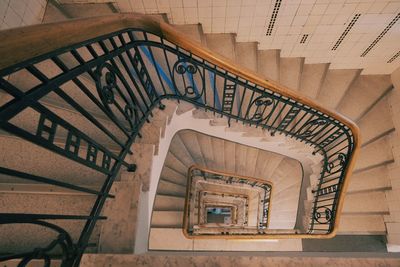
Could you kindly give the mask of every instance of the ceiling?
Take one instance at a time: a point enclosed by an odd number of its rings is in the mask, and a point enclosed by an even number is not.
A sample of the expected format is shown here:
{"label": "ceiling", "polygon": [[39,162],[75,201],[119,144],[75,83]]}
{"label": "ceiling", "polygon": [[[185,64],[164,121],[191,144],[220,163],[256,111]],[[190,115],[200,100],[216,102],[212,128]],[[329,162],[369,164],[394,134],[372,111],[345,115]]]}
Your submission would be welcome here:
{"label": "ceiling", "polygon": [[338,69],[351,68],[364,68],[364,74],[391,74],[400,64],[400,0],[254,0],[117,0],[116,5],[123,12],[137,12],[149,14],[156,13],[166,13],[171,24],[188,24],[201,23],[205,33],[237,33],[237,42],[245,42],[254,41],[259,43],[259,49],[281,49],[281,57],[306,57],[306,63],[331,63],[330,68]]}

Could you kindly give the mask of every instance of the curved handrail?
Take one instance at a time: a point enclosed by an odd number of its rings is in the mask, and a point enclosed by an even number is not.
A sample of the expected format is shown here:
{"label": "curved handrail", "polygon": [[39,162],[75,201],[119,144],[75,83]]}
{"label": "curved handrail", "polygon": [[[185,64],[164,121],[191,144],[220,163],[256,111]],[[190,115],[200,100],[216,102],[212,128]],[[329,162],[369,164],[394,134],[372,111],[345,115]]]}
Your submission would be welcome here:
{"label": "curved handrail", "polygon": [[[325,187],[321,181],[316,192],[317,196],[335,192],[339,194],[332,205],[335,210],[317,211],[315,201],[313,214],[317,220],[322,216],[330,217],[334,212],[333,224],[327,234],[274,235],[266,238],[329,238],[335,236],[338,226],[340,213],[349,179],[360,145],[360,133],[358,127],[350,120],[289,89],[274,82],[260,78],[256,73],[238,66],[229,60],[212,52],[189,40],[166,23],[148,16],[136,14],[120,14],[24,27],[0,32],[0,54],[2,58],[0,62],[0,74],[6,75],[28,67],[45,85],[30,91],[30,97],[37,101],[52,90],[51,86],[62,84],[61,78],[55,77],[56,82],[41,75],[40,71],[31,66],[32,61],[37,62],[50,58],[64,71],[70,70],[56,57],[68,47],[77,48],[77,44],[81,43],[90,45],[89,41],[99,42],[100,38],[113,33],[118,36],[138,29],[144,33],[153,34],[183,50],[192,56],[176,53],[187,61],[175,63],[174,68],[181,75],[178,64],[182,63],[183,69],[189,70],[185,64],[193,64],[192,54],[203,61],[203,71],[210,71],[208,64],[212,64],[216,74],[221,75],[217,69],[225,70],[225,79],[234,79],[238,83],[249,85],[250,89],[243,87],[243,91],[248,89],[253,93],[247,107],[247,113],[228,117],[250,123],[259,125],[252,120],[259,113],[255,112],[250,120],[248,114],[253,104],[259,107],[264,105],[263,116],[267,106],[273,105],[272,113],[279,104],[285,105],[276,116],[274,123],[269,126],[265,123],[265,128],[297,138],[316,147],[316,152],[322,153],[324,157],[322,174],[324,178],[340,173],[339,184],[334,187],[328,182]],[[63,155],[69,154],[75,160],[109,176],[101,191],[103,195],[99,196],[91,216],[97,217],[118,170],[122,166],[132,167],[124,161],[136,136],[135,131],[143,125],[144,120],[137,124],[133,119],[138,111],[133,105],[137,102],[132,92],[128,90],[128,96],[119,92],[126,105],[122,113],[125,118],[131,125],[130,129],[118,122],[109,106],[114,100],[111,90],[116,88],[116,79],[124,80],[119,71],[111,64],[101,61],[101,57],[92,59],[91,68],[97,67],[96,71],[90,73],[95,81],[103,106],[97,99],[91,98],[110,119],[116,119],[115,123],[129,139],[126,143],[120,145],[125,148],[118,154],[109,151],[100,144],[58,117],[39,104],[32,104],[40,114],[40,128],[37,134],[41,138],[42,131],[52,131],[45,124],[46,120],[57,122],[70,131],[68,149],[77,149],[74,141],[77,136],[89,142],[89,149],[99,150],[104,153],[103,163],[99,167],[89,154],[85,162],[74,153],[62,151],[51,144],[46,144],[45,147]],[[300,111],[313,113],[294,134],[273,126],[280,116],[286,105],[291,108],[285,116],[290,119],[286,125],[293,122],[294,116],[288,114],[292,111],[297,115]],[[15,108],[12,115],[7,114],[7,110],[0,109],[1,128],[11,132],[16,132],[30,141],[35,141],[39,137],[29,136],[7,123],[8,119],[16,114],[15,109],[24,109],[28,104]],[[180,94],[155,96],[153,91],[145,89],[143,93],[151,102],[142,118],[146,119],[158,101],[167,97],[189,100]],[[67,95],[57,88],[56,93],[77,109],[114,140],[118,139],[99,123]],[[338,136],[346,136],[348,154],[343,154],[342,149],[328,154],[323,148],[339,140]],[[174,49],[163,43],[161,44],[147,40],[136,40],[130,35],[130,40],[138,41],[129,48],[136,48],[147,43],[148,47],[162,47],[166,51],[170,52]],[[11,86],[6,81],[2,81],[8,93],[21,100],[26,95]],[[321,118],[332,123],[333,127],[326,130],[327,124],[317,131],[322,124]],[[222,110],[213,109],[205,105],[198,105],[227,116]],[[261,96],[268,95],[268,100],[256,98],[253,102],[254,93]],[[320,146],[310,139],[314,139],[324,143]],[[94,223],[88,222],[88,229],[93,229]],[[108,60],[121,55],[115,52]],[[5,105],[8,110],[12,110],[10,102]],[[71,74],[69,79],[74,79],[75,74]],[[79,73],[86,71],[82,66]],[[125,80],[124,88],[129,87]],[[111,162],[116,163],[111,169]],[[227,74],[237,76],[232,78]],[[192,99],[191,103],[198,104]],[[106,85],[101,83],[105,79]],[[329,133],[332,128],[335,132]],[[108,72],[102,77],[104,71]],[[82,82],[74,80],[77,84]],[[136,59],[129,58],[132,62]],[[90,96],[90,91],[85,92]],[[303,121],[303,116],[298,122]],[[193,84],[193,72],[191,78]],[[133,82],[134,77],[130,77]]]}
{"label": "curved handrail", "polygon": [[[129,28],[139,28],[153,33],[218,66],[226,70],[264,87],[271,88],[278,93],[314,108],[336,119],[344,124],[351,129],[354,137],[354,144],[358,147],[360,136],[360,131],[355,123],[344,116],[322,106],[305,96],[299,94],[292,90],[273,81],[262,78],[255,72],[238,65],[227,58],[215,53],[195,42],[191,40],[168,24],[149,16],[138,14],[117,14],[119,15],[102,16],[29,26],[19,28],[0,31],[0,55],[2,55],[2,61],[0,61],[0,69],[4,69],[10,66],[53,51],[65,47],[110,33]],[[24,35],[24,39],[20,38]]]}

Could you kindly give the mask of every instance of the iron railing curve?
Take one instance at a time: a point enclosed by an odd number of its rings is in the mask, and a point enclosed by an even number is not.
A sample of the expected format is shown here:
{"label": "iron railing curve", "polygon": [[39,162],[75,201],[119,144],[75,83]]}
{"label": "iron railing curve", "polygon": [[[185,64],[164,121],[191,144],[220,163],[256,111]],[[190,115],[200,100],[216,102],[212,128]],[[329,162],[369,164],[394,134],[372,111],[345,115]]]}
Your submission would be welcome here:
{"label": "iron railing curve", "polygon": [[[42,147],[54,153],[92,169],[104,175],[104,182],[99,190],[93,190],[63,181],[20,171],[1,166],[0,173],[38,182],[50,184],[96,195],[91,213],[80,217],[67,215],[39,216],[25,213],[25,219],[32,223],[55,219],[70,220],[87,220],[79,239],[74,246],[75,259],[72,264],[68,254],[68,265],[78,266],[97,220],[106,219],[100,216],[105,200],[111,196],[109,192],[114,180],[122,168],[133,171],[135,166],[125,161],[126,155],[133,153],[130,147],[140,135],[141,126],[150,120],[154,108],[163,108],[162,99],[175,99],[186,101],[206,110],[246,124],[264,128],[274,134],[283,134],[315,148],[314,153],[323,154],[321,175],[316,189],[308,233],[293,235],[273,235],[262,238],[329,238],[335,235],[346,189],[360,144],[359,129],[354,123],[341,115],[327,109],[289,89],[261,78],[256,74],[239,66],[191,41],[167,24],[154,18],[136,14],[120,14],[12,29],[0,32],[0,56],[0,91],[5,96],[0,108],[0,128],[5,131]],[[89,133],[50,108],[47,101],[52,94],[90,123],[103,137],[97,140]],[[36,124],[27,129],[12,120],[28,110],[37,117]],[[24,72],[35,84],[21,86],[10,78]],[[66,85],[74,87],[91,104],[91,110],[81,103],[71,91],[64,89]],[[11,217],[22,214],[0,214],[0,224],[8,224]],[[57,73],[47,73],[48,69],[42,67],[50,64]],[[102,143],[106,138],[112,144],[113,150]],[[68,134],[58,137],[59,128]],[[113,124],[107,126],[104,119]],[[9,255],[0,259],[10,259]]]}

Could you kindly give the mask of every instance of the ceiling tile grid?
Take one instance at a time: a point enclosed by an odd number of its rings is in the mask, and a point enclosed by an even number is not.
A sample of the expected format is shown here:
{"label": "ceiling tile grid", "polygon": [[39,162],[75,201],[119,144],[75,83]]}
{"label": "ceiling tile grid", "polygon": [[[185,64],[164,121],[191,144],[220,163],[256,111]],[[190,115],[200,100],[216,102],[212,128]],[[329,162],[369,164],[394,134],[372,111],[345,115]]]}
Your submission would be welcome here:
{"label": "ceiling tile grid", "polygon": [[363,68],[365,74],[371,74],[390,73],[400,66],[400,6],[400,0],[117,0],[117,4],[121,11],[130,12],[139,12],[148,14],[166,13],[171,24],[189,24],[202,23],[204,33],[236,33],[236,41],[241,42],[259,42],[258,49],[280,49],[282,57],[306,57],[306,63],[331,63],[330,68]]}

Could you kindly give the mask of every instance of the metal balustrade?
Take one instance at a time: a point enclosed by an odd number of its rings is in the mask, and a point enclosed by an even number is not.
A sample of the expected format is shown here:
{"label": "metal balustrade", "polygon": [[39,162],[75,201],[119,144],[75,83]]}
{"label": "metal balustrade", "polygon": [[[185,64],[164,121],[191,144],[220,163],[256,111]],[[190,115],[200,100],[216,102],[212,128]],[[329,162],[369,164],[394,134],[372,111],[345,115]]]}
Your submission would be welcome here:
{"label": "metal balustrade", "polygon": [[[45,177],[15,169],[0,167],[0,174],[86,193],[95,197],[90,213],[78,216],[65,214],[0,214],[0,224],[36,224],[58,233],[54,241],[46,247],[34,248],[29,252],[12,255],[0,256],[0,261],[22,257],[21,266],[25,266],[33,258],[43,259],[45,267],[50,264],[54,247],[60,247],[56,255],[63,260],[62,266],[78,266],[82,254],[91,243],[89,239],[97,222],[105,218],[101,214],[106,199],[112,197],[108,192],[121,171],[134,171],[136,166],[126,161],[126,156],[133,153],[131,146],[141,135],[141,127],[146,123],[151,123],[153,108],[163,109],[162,99],[174,99],[190,103],[216,115],[269,131],[273,134],[285,135],[314,148],[314,152],[323,155],[322,167],[317,185],[314,191],[314,199],[308,232],[294,237],[303,238],[317,238],[332,237],[337,226],[338,209],[343,201],[342,195],[358,143],[354,124],[321,108],[311,102],[284,92],[273,85],[235,70],[236,66],[230,65],[217,57],[207,56],[197,47],[178,38],[171,38],[175,33],[164,25],[151,19],[142,18],[137,28],[129,27],[32,57],[15,64],[11,64],[0,70],[0,86],[2,98],[0,105],[0,128],[12,135],[30,142],[55,154],[102,174],[104,178],[97,190],[54,177]],[[74,241],[68,232],[50,221],[55,219],[59,222],[65,220],[84,220],[85,224],[78,239]],[[75,121],[55,106],[74,113],[80,119]],[[150,27],[161,27],[151,32],[143,26],[147,20]],[[2,55],[7,63],[12,55]],[[14,151],[2,151],[8,155]],[[281,235],[272,238],[286,238]],[[59,172],[69,172],[67,168]]]}

